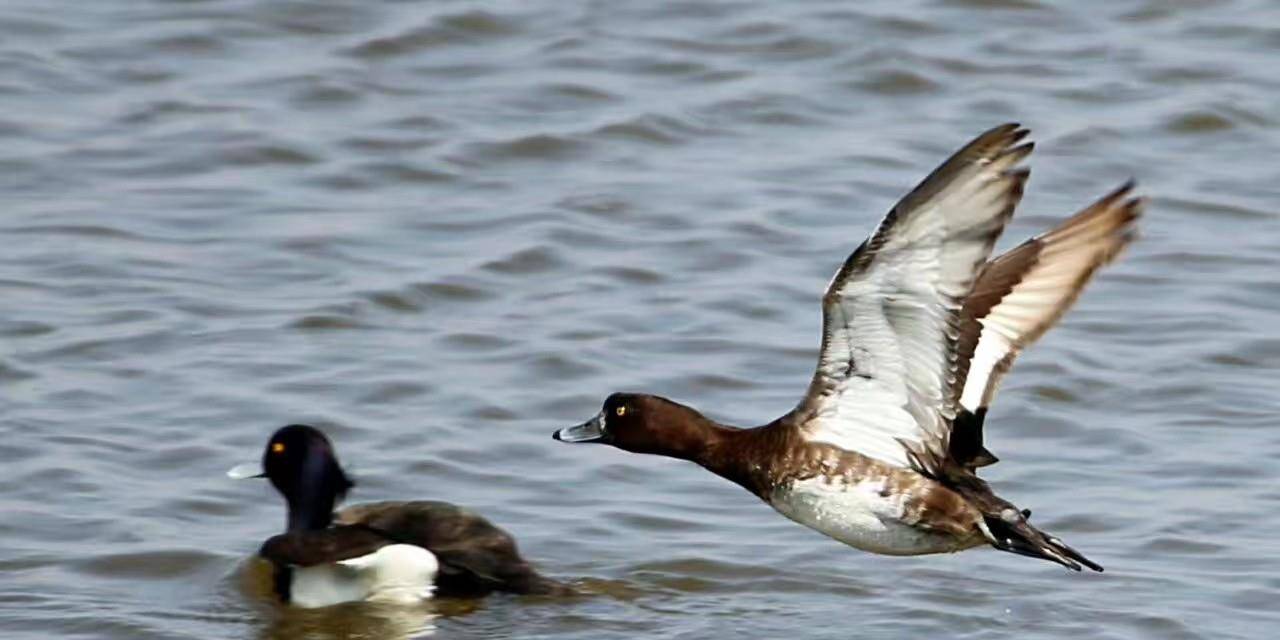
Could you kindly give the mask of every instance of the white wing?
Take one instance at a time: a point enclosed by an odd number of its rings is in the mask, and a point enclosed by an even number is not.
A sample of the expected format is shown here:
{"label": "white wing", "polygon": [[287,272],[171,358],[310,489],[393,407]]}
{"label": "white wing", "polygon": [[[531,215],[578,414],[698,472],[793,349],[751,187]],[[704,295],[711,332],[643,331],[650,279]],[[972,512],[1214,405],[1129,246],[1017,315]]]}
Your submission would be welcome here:
{"label": "white wing", "polygon": [[823,299],[823,342],[818,365],[807,395],[790,417],[810,441],[832,444],[897,466],[930,469],[946,452],[950,419],[954,418],[955,343],[961,306],[1021,196],[1029,171],[1015,166],[1032,151],[1031,143],[1018,144],[1028,133],[1013,123],[989,130],[958,151],[893,208],[872,236],[849,257],[831,282]]}
{"label": "white wing", "polygon": [[1141,213],[1143,200],[1131,196],[1134,185],[1131,181],[1081,211],[1051,231],[1031,239],[988,263],[984,268],[963,307],[958,348],[960,368],[957,387],[960,405],[971,413],[987,407],[1019,352],[1040,337],[1059,320],[1075,301],[1096,270],[1114,259],[1135,236],[1134,224]]}

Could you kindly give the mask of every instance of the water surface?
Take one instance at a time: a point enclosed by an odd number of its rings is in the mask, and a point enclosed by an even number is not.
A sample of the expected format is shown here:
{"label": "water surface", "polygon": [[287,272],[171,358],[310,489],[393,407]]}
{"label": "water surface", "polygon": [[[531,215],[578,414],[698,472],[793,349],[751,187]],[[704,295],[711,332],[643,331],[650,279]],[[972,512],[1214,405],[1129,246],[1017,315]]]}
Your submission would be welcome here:
{"label": "water surface", "polygon": [[[0,634],[7,638],[369,637],[678,638],[1261,638],[1280,626],[1280,491],[1275,470],[1280,459],[1280,256],[1279,11],[1272,2],[953,0],[930,2],[372,2],[231,0],[73,3],[25,0],[0,7],[0,239],[0,573]],[[817,351],[819,293],[832,272],[902,193],[969,136],[1009,119],[1030,125],[1039,144],[1028,195],[1002,247],[1041,230],[1133,175],[1153,197],[1140,244],[1101,276],[1068,319],[1019,362],[988,422],[989,446],[1004,460],[987,474],[1002,495],[1036,512],[1036,521],[1108,567],[1103,575],[1071,575],[1052,565],[989,551],[909,559],[862,554],[784,520],[743,491],[685,463],[551,442],[552,429],[587,418],[610,390],[661,392],[731,424],[760,424],[789,409],[804,390]],[[560,604],[507,597],[397,611],[358,604],[320,612],[281,612],[264,599],[247,555],[284,524],[282,505],[266,484],[228,482],[222,471],[256,454],[274,427],[303,420],[326,428],[360,481],[355,499],[432,498],[467,504],[512,531],[539,566],[594,595]]]}

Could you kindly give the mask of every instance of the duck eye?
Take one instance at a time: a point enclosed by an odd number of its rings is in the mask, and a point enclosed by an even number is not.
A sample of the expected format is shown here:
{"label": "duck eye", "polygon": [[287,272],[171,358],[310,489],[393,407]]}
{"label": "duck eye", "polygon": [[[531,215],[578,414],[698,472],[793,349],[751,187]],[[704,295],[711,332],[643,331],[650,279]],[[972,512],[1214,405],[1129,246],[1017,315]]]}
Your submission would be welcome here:
{"label": "duck eye", "polygon": [[271,452],[275,454],[282,454],[285,450],[285,444],[278,442],[276,442],[271,445]]}
{"label": "duck eye", "polygon": [[627,406],[618,406],[615,411],[616,415],[620,417],[625,415],[627,412]]}

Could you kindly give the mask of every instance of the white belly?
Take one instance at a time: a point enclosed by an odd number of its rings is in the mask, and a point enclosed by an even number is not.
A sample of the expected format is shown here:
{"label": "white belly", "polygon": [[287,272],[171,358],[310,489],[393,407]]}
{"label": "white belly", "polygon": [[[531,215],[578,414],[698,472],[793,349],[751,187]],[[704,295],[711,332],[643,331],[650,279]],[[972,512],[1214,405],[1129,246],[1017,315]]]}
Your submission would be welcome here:
{"label": "white belly", "polygon": [[345,602],[367,600],[411,604],[431,597],[439,564],[431,551],[412,545],[399,544],[383,547],[370,554],[332,564],[293,568],[290,600],[293,605],[306,608],[323,607]]}
{"label": "white belly", "polygon": [[778,511],[789,518],[846,544],[865,551],[888,555],[916,555],[954,551],[964,547],[956,539],[909,526],[902,521],[905,497],[897,494],[881,495],[884,488],[883,480],[869,480],[853,483],[838,480],[830,482],[822,478],[812,478],[794,482],[775,491],[769,502]]}

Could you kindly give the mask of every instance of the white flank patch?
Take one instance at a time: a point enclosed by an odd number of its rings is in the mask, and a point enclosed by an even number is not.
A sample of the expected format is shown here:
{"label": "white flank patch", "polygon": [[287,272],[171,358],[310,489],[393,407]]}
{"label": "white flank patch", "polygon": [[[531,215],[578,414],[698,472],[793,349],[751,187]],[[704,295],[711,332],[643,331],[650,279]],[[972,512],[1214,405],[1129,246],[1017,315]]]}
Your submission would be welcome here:
{"label": "white flank patch", "polygon": [[775,492],[769,503],[779,512],[795,521],[851,546],[869,552],[888,555],[917,555],[956,551],[956,542],[949,537],[930,533],[902,523],[904,495],[882,496],[883,480],[866,480],[854,483],[834,482],[819,477],[799,481]]}
{"label": "white flank patch", "polygon": [[293,568],[291,588],[291,604],[305,608],[325,607],[339,603],[366,600],[411,604],[431,597],[439,565],[434,555],[424,548],[412,545],[398,544],[383,547],[370,554],[332,564]]}

